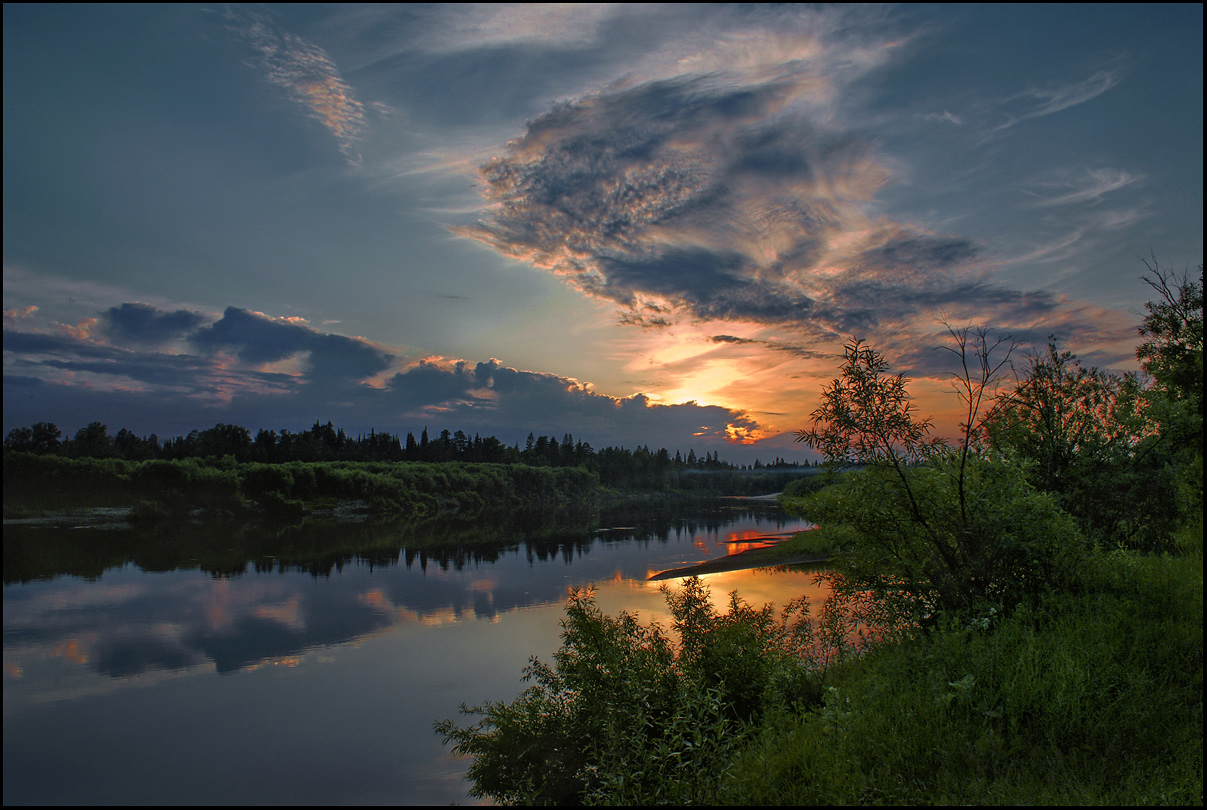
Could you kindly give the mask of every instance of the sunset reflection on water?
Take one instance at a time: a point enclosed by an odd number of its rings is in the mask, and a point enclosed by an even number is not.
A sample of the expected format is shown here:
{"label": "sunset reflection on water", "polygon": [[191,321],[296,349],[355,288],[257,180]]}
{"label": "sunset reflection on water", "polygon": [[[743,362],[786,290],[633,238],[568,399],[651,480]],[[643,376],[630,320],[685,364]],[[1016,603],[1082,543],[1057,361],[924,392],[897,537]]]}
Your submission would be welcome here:
{"label": "sunset reflection on water", "polygon": [[[635,613],[643,623],[672,624],[660,583],[646,581],[648,573],[720,557],[761,537],[792,532],[801,524],[769,511],[690,521],[655,534],[600,530],[594,539],[553,553],[518,544],[481,558],[466,555],[453,565],[407,551],[345,562],[326,576],[278,567],[220,578],[195,570],[147,572],[128,564],[90,580],[67,576],[4,586],[5,802],[308,803],[465,803],[464,761],[452,759],[432,730],[433,720],[456,716],[459,704],[511,699],[523,689],[521,674],[533,654],[548,662],[559,645],[565,599],[572,589],[592,588],[601,611]],[[702,576],[719,611],[727,611],[731,590],[753,605],[773,602],[780,608],[802,594],[818,605],[826,592],[810,571],[741,570]],[[265,769],[296,775],[288,785],[257,780]],[[36,779],[52,761],[64,778]],[[163,775],[135,788],[136,772]],[[219,782],[208,778],[215,771],[230,775]]]}

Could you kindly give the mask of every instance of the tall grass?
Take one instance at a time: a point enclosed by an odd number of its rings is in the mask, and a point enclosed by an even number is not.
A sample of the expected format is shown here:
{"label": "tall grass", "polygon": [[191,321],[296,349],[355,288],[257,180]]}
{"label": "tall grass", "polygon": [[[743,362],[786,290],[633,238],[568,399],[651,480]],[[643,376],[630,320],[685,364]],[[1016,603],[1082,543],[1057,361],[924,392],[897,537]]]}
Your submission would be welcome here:
{"label": "tall grass", "polygon": [[1052,596],[999,621],[991,618],[972,627],[947,627],[902,643],[885,645],[831,673],[822,708],[772,717],[733,764],[723,797],[742,804],[894,803],[1063,804],[1201,803],[1202,791],[1202,554],[1174,558],[1116,554],[1099,557],[1090,585],[1081,593]]}

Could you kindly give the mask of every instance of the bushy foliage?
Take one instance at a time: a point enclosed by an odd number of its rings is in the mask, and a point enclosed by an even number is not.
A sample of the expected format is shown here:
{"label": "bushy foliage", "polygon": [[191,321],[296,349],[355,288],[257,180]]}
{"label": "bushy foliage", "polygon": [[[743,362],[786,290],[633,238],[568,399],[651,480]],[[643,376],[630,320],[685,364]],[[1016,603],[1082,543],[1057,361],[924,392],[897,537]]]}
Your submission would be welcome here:
{"label": "bushy foliage", "polygon": [[994,448],[1009,449],[1034,463],[1030,473],[1037,486],[1048,491],[1062,491],[1070,480],[1097,466],[1125,461],[1148,431],[1140,406],[1142,387],[1135,375],[1119,375],[1084,367],[1070,351],[1061,350],[1053,338],[1044,352],[1030,356],[1014,390],[1004,393],[984,429],[985,437]]}
{"label": "bushy foliage", "polygon": [[1030,461],[1029,478],[1038,488],[1055,494],[1062,508],[1071,513],[1094,542],[1149,551],[1169,551],[1178,524],[1202,522],[1202,446],[1203,334],[1202,285],[1160,267],[1154,258],[1144,279],[1160,298],[1145,305],[1148,313],[1139,329],[1143,341],[1135,352],[1149,378],[1148,385],[1138,375],[1120,375],[1083,367],[1075,356],[1050,342],[1046,352],[1033,355],[1015,387],[1000,397],[984,427],[984,438],[992,447]]}
{"label": "bushy foliage", "polygon": [[1144,404],[1146,393],[1136,375],[1120,375],[1084,367],[1070,351],[1060,349],[1053,340],[1044,353],[1031,356],[1015,387],[1000,396],[982,431],[987,444],[997,450],[1028,462],[1027,477],[1037,488],[1054,494],[1061,507],[1075,517],[1092,540],[1109,546],[1122,545],[1144,549],[1158,549],[1170,536],[1179,516],[1172,494],[1176,487],[1173,471],[1160,447],[1163,442]]}
{"label": "bushy foliage", "polygon": [[1202,418],[1204,329],[1203,312],[1203,265],[1198,266],[1200,277],[1197,283],[1184,275],[1179,280],[1171,270],[1161,268],[1154,257],[1151,264],[1145,263],[1151,275],[1143,277],[1145,281],[1162,299],[1145,304],[1148,312],[1140,329],[1144,341],[1137,347],[1136,354],[1144,370],[1154,378],[1157,388],[1171,398],[1186,402],[1192,411]]}
{"label": "bushy foliage", "polygon": [[[824,526],[815,542],[838,550],[837,561],[851,588],[873,591],[880,599],[893,602],[916,621],[933,624],[942,612],[967,615],[990,608],[1010,610],[1023,600],[1070,577],[1083,544],[1076,528],[1051,497],[1039,493],[1026,482],[1025,466],[1003,457],[988,457],[975,439],[984,426],[989,396],[1014,344],[1007,340],[991,341],[986,330],[949,329],[962,370],[955,375],[954,388],[967,407],[961,440],[955,448],[929,436],[931,421],[914,416],[903,375],[891,375],[883,355],[856,339],[847,344],[840,376],[824,389],[812,429],[798,432],[798,439],[822,451],[830,462],[858,463],[863,467],[843,473],[838,483],[800,502],[798,510]],[[1004,357],[993,355],[1002,342],[1009,343]]]}
{"label": "bushy foliage", "polygon": [[[506,803],[908,804],[1198,803],[1202,795],[1202,452],[1185,438],[1201,434],[1201,287],[1160,280],[1166,304],[1151,305],[1140,357],[1158,385],[1083,368],[1054,345],[1033,360],[1018,387],[998,397],[998,378],[1015,343],[989,340],[986,330],[950,330],[960,367],[954,387],[968,409],[954,445],[929,438],[930,422],[913,413],[903,375],[890,375],[884,357],[857,339],[847,345],[840,377],[826,387],[812,427],[797,434],[833,462],[838,481],[817,493],[787,495],[788,505],[823,525],[808,541],[833,552],[840,569],[816,629],[805,632],[733,600],[728,626],[700,598],[699,584],[669,598],[680,642],[625,615],[610,620],[581,594],[571,599],[563,646],[552,669],[534,661],[527,674],[537,682],[515,702],[469,709],[483,720],[465,729],[446,721],[436,727],[461,753],[473,755],[474,794]],[[1082,528],[1135,546],[1181,550],[1185,556],[1147,555],[1087,543]],[[801,654],[803,638],[821,645]]]}
{"label": "bushy foliage", "polygon": [[[872,591],[882,600],[899,602],[915,620],[933,622],[941,611],[952,611],[967,615],[982,613],[991,608],[1010,610],[1025,599],[1073,579],[1085,546],[1076,525],[1057,505],[1054,498],[1030,487],[1019,464],[975,455],[960,463],[957,453],[934,456],[928,463],[904,470],[904,476],[877,464],[844,474],[841,482],[803,501],[802,510],[822,525],[819,541],[829,540],[837,567],[849,576],[851,586]],[[965,505],[962,509],[959,487],[963,487]]]}
{"label": "bushy foliage", "polygon": [[813,427],[798,431],[796,439],[821,452],[829,463],[885,464],[897,469],[924,459],[942,443],[929,437],[932,421],[928,418],[917,418],[908,394],[904,374],[890,375],[888,363],[882,354],[859,339],[852,339],[844,348],[844,361],[838,376],[823,388],[820,405],[812,414]]}
{"label": "bushy foliage", "polygon": [[1178,504],[1184,519],[1201,526],[1203,507],[1203,394],[1204,390],[1203,285],[1203,266],[1199,265],[1199,279],[1197,283],[1183,274],[1179,280],[1171,270],[1161,268],[1154,257],[1152,263],[1146,265],[1151,274],[1143,279],[1161,298],[1146,305],[1148,313],[1139,331],[1144,339],[1136,353],[1144,370],[1154,378],[1154,385],[1145,393],[1146,415],[1157,428],[1161,440],[1156,453],[1169,471],[1178,492]]}
{"label": "bushy foliage", "polygon": [[589,592],[574,592],[567,605],[562,644],[551,667],[533,659],[524,676],[533,684],[512,703],[494,703],[462,710],[483,719],[465,728],[448,719],[435,725],[456,753],[474,756],[469,772],[473,795],[506,804],[698,804],[715,802],[726,772],[751,723],[772,706],[815,701],[820,694],[816,675],[806,665],[814,645],[804,601],[791,605],[778,620],[769,605],[756,610],[732,595],[728,613],[718,614],[699,579],[690,579],[679,593],[663,588],[674,619],[674,635],[656,625],[644,626],[627,612],[614,619],[599,612]]}
{"label": "bushy foliage", "polygon": [[829,483],[832,483],[831,477],[819,472],[800,476],[784,486],[780,494],[780,501],[789,501],[803,497],[819,490]]}

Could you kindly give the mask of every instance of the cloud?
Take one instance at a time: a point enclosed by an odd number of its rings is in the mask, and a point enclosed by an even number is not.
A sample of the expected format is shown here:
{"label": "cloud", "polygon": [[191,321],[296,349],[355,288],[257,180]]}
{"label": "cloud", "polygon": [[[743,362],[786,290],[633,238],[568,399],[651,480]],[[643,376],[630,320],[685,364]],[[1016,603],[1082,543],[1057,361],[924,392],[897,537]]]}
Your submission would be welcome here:
{"label": "cloud", "polygon": [[1057,113],[1091,100],[1115,87],[1122,78],[1122,71],[1115,69],[1102,69],[1079,81],[1056,83],[1040,88],[1032,88],[1005,99],[1002,103],[1002,107],[1010,106],[1023,108],[1016,112],[1007,112],[1008,119],[994,129],[994,133],[1004,130],[1024,121]]}
{"label": "cloud", "polygon": [[436,52],[449,51],[456,52],[501,46],[522,45],[545,47],[585,47],[597,41],[601,24],[616,12],[618,4],[468,4],[457,7],[454,14],[438,14],[427,37],[420,43],[425,49]]}
{"label": "cloud", "polygon": [[708,339],[715,344],[738,346],[753,345],[791,354],[803,359],[831,358],[835,356],[831,352],[822,351],[802,345],[772,339],[746,338],[730,335],[713,335]]}
{"label": "cloud", "polygon": [[139,344],[160,344],[181,338],[196,329],[207,319],[202,314],[182,309],[165,313],[148,304],[140,303],[124,303],[101,312],[101,320],[107,333],[120,342],[131,342]]}
{"label": "cloud", "polygon": [[876,193],[890,177],[867,138],[857,131],[817,124],[807,112],[818,88],[805,72],[754,82],[732,75],[681,76],[594,94],[558,106],[528,123],[525,133],[479,172],[489,207],[483,220],[457,231],[512,257],[551,271],[589,295],[615,303],[621,323],[662,328],[682,320],[735,321],[787,327],[818,339],[894,325],[973,296],[979,306],[1016,308],[1022,293],[995,287],[984,274],[982,248],[967,238],[939,234],[869,214]]}
{"label": "cloud", "polygon": [[932,113],[918,114],[921,119],[928,122],[946,122],[958,126],[964,125],[962,118],[948,111],[944,111],[942,114]]}
{"label": "cloud", "polygon": [[1030,181],[1023,190],[1037,199],[1031,204],[1037,207],[1050,207],[1085,203],[1098,204],[1104,195],[1134,184],[1144,179],[1143,175],[1135,174],[1127,171],[1106,167],[1097,169],[1085,169],[1081,171],[1059,171]]}
{"label": "cloud", "polygon": [[813,312],[804,277],[830,257],[847,230],[866,224],[861,205],[887,176],[859,135],[821,130],[787,109],[808,87],[794,78],[751,85],[709,77],[691,77],[650,83],[612,93],[601,93],[559,107],[529,123],[526,134],[508,146],[507,154],[481,167],[485,193],[492,206],[486,219],[459,232],[558,274],[587,293],[619,304],[626,322],[645,323],[652,306],[656,325],[677,315],[705,319],[745,319],[767,323],[792,323]]}
{"label": "cloud", "polygon": [[[164,395],[184,396],[204,400],[219,399],[233,384],[261,390],[280,390],[291,382],[287,375],[265,374],[247,368],[239,374],[237,383],[222,364],[204,356],[155,350],[141,332],[130,337],[120,332],[106,331],[106,338],[132,344],[122,346],[63,329],[52,333],[6,329],[4,335],[6,376],[19,372],[77,392],[84,387],[95,390],[157,391]],[[151,316],[161,318],[171,314],[154,311]]]}
{"label": "cloud", "polygon": [[290,99],[304,108],[309,116],[325,127],[337,141],[340,151],[351,163],[359,164],[360,158],[355,146],[366,127],[365,108],[350,85],[342,78],[336,65],[322,48],[291,33],[279,29],[268,16],[243,9],[231,9],[225,13],[229,28],[239,38],[249,45],[256,55],[255,66],[266,81],[282,89]]}
{"label": "cloud", "polygon": [[241,360],[250,363],[267,363],[281,360],[298,352],[308,350],[315,332],[297,324],[234,307],[227,307],[222,318],[206,328],[198,330],[191,338],[193,343],[200,347],[216,350],[223,349],[233,350]]}
{"label": "cloud", "polygon": [[5,321],[19,321],[30,317],[40,309],[34,305],[29,305],[19,308],[4,308],[3,315]]}
{"label": "cloud", "polygon": [[570,377],[509,367],[496,359],[472,365],[466,361],[429,358],[390,378],[383,396],[393,405],[406,410],[410,420],[430,420],[440,424],[457,425],[508,435],[520,429],[541,434],[559,435],[570,432],[599,446],[649,444],[655,447],[675,443],[686,448],[691,441],[718,443],[738,435],[761,436],[762,430],[753,418],[738,410],[689,402],[674,404],[657,403],[642,393],[623,398],[599,393],[589,385]]}
{"label": "cloud", "polygon": [[1090,100],[1114,87],[1120,80],[1120,72],[1112,70],[1100,70],[1082,81],[1027,91],[1015,98],[1031,99],[1039,102],[1036,106],[1021,115],[1020,120],[1044,116],[1059,112]]}
{"label": "cloud", "polygon": [[305,363],[304,377],[313,381],[330,381],[336,379],[362,381],[388,369],[395,356],[361,339],[320,332],[287,319],[271,318],[265,315],[229,306],[220,320],[193,333],[189,338],[193,344],[206,351],[230,351],[241,361],[254,365],[268,364],[301,355]]}
{"label": "cloud", "polygon": [[[442,358],[428,358],[419,361],[416,365],[391,377],[386,384],[386,391],[392,405],[403,413],[417,413],[429,408],[446,410],[452,407],[484,404],[484,400],[470,394],[474,389],[485,388],[485,383],[476,378],[471,368],[463,361],[456,361],[450,364],[442,363]],[[429,411],[432,416],[436,416],[436,411]]]}
{"label": "cloud", "polygon": [[[759,23],[740,25],[711,45],[675,45],[676,62],[640,63],[624,79],[551,106],[478,170],[484,209],[477,223],[455,227],[454,232],[556,275],[585,294],[615,304],[619,324],[667,330],[687,322],[731,323],[795,333],[779,343],[808,359],[852,333],[885,344],[930,334],[937,314],[1024,329],[1045,319],[1096,317],[1060,297],[1011,288],[995,280],[993,256],[975,240],[884,215],[880,194],[896,178],[881,143],[859,124],[843,100],[851,83],[887,65],[903,36],[886,25],[868,26],[855,44],[832,14],[777,20],[796,40],[788,49],[767,20],[779,13],[762,10]],[[1033,89],[1008,99],[1015,120],[1050,115],[1094,98],[1118,84],[1120,71],[1106,69],[1076,82]],[[1084,177],[1059,178],[1066,186],[1041,187],[1043,207],[1091,203],[1139,178],[1116,170],[1093,170]],[[922,118],[960,126],[965,119],[945,111]],[[748,56],[719,63],[717,53],[739,54]],[[751,334],[749,329],[713,329],[713,333]]]}
{"label": "cloud", "polygon": [[319,331],[296,321],[229,307],[218,320],[185,333],[185,324],[207,317],[187,310],[160,310],[145,304],[125,304],[102,311],[96,336],[54,329],[54,325],[16,320],[5,328],[5,428],[51,420],[70,430],[94,420],[144,433],[169,435],[224,422],[259,427],[306,427],[317,418],[330,419],[349,430],[418,431],[428,425],[519,440],[530,431],[560,436],[566,432],[598,445],[713,446],[764,432],[756,420],[739,410],[693,403],[662,404],[641,393],[621,398],[596,392],[591,385],[569,377],[513,368],[496,359],[480,362],[432,357],[405,362],[394,352],[360,339]]}

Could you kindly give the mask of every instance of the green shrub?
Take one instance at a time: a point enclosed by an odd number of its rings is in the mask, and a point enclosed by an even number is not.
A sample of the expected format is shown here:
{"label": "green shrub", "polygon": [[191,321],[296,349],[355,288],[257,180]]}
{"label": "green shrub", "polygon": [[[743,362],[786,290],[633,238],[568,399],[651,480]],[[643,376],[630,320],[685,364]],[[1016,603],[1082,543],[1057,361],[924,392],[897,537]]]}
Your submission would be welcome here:
{"label": "green shrub", "polygon": [[713,803],[747,729],[771,707],[816,699],[820,688],[807,663],[813,635],[804,603],[794,604],[776,621],[769,606],[756,610],[732,596],[729,614],[717,614],[702,583],[692,578],[677,595],[664,587],[674,620],[677,640],[657,625],[643,626],[629,613],[614,619],[600,613],[589,592],[574,592],[567,604],[562,643],[552,668],[533,659],[524,676],[534,684],[511,704],[497,703],[462,710],[483,719],[463,729],[447,719],[435,725],[456,753],[475,757],[469,769],[473,795],[506,804],[593,804]]}
{"label": "green shrub", "polygon": [[1022,471],[1008,460],[969,456],[961,462],[956,454],[943,453],[922,464],[900,470],[880,465],[846,473],[840,482],[804,500],[802,510],[823,526],[811,543],[830,545],[836,565],[849,576],[852,587],[873,592],[881,599],[905,600],[916,620],[933,622],[941,611],[980,614],[992,607],[1009,610],[1028,597],[1073,581],[1086,546],[1074,522],[1058,508],[1053,497],[1037,491],[1026,482]]}
{"label": "green shrub", "polygon": [[248,464],[241,469],[241,485],[244,492],[247,496],[260,500],[270,496],[280,499],[286,499],[293,490],[294,480],[289,468],[283,465],[263,464]]}

